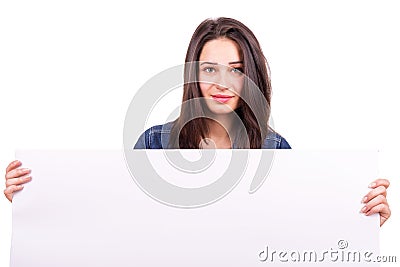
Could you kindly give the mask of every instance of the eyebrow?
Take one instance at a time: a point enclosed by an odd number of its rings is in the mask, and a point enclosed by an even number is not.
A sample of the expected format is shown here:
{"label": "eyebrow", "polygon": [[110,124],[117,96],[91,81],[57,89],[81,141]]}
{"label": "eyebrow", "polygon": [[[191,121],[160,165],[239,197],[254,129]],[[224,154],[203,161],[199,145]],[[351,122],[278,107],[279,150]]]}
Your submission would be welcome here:
{"label": "eyebrow", "polygon": [[[214,62],[202,62],[200,65],[200,66],[206,64],[214,65],[218,65],[218,63]],[[243,64],[243,61],[235,61],[227,63],[230,65],[235,64]]]}
{"label": "eyebrow", "polygon": [[243,64],[243,61],[232,61],[234,62],[229,62],[229,64]]}

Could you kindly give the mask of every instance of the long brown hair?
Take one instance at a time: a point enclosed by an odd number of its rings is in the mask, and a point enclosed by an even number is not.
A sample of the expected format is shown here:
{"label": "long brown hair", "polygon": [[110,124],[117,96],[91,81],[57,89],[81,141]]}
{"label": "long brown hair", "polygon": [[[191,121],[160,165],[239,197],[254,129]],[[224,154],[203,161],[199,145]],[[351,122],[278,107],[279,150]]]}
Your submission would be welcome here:
{"label": "long brown hair", "polygon": [[[235,111],[243,123],[246,133],[235,133],[236,139],[235,146],[238,148],[261,148],[268,131],[268,122],[270,114],[271,90],[271,85],[268,65],[258,41],[251,30],[241,22],[231,18],[220,17],[216,19],[207,19],[200,24],[195,31],[188,46],[185,63],[198,62],[203,47],[209,41],[220,38],[227,38],[235,42],[239,46],[241,54],[243,58],[243,72],[261,92],[265,99],[261,99],[255,96],[244,85],[243,96],[247,101],[241,101],[240,107]],[[192,81],[197,81],[198,71],[198,64],[186,64],[184,72],[183,103],[189,103],[182,106],[179,118],[174,122],[171,132],[169,143],[169,148],[183,148],[194,149],[199,148],[200,141],[207,137],[209,131],[207,121],[205,106],[201,104],[201,101],[188,101],[202,97],[198,82],[189,82]],[[240,138],[243,134],[247,134],[248,138]]]}

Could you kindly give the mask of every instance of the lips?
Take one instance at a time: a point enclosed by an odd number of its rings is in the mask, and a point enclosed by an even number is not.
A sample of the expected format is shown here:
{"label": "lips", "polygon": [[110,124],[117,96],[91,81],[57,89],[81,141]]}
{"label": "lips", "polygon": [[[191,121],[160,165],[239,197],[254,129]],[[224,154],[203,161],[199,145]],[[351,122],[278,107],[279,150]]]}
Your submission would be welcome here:
{"label": "lips", "polygon": [[216,95],[212,95],[212,98],[216,101],[222,103],[224,103],[228,102],[232,97],[233,99],[233,96],[225,95],[218,94]]}

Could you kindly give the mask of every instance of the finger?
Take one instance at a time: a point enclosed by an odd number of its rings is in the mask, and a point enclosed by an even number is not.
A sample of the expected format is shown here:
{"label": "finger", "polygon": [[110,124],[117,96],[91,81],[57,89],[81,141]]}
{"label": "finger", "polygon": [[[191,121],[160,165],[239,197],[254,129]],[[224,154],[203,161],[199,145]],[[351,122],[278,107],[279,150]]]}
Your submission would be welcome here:
{"label": "finger", "polygon": [[388,205],[386,197],[383,196],[383,195],[379,195],[372,199],[367,203],[365,205],[361,210],[362,213],[367,213],[376,206],[383,204]]}
{"label": "finger", "polygon": [[8,165],[6,169],[6,173],[16,168],[17,168],[22,165],[22,161],[21,163],[19,160],[15,160],[13,161]]}
{"label": "finger", "polygon": [[24,176],[26,177],[21,177],[17,178],[9,179],[6,180],[6,187],[8,187],[12,185],[18,185],[26,183],[32,180],[31,176]]}
{"label": "finger", "polygon": [[363,197],[362,203],[366,203],[373,199],[374,198],[379,195],[383,195],[385,198],[387,193],[386,190],[387,189],[383,186],[380,186],[376,188],[371,190],[367,195]]}
{"label": "finger", "polygon": [[14,169],[6,173],[5,178],[8,179],[17,178],[24,175],[28,174],[32,171],[30,169],[24,168],[17,168],[19,169]]}
{"label": "finger", "polygon": [[25,187],[22,185],[13,185],[9,187],[7,187],[4,191],[4,193],[7,199],[11,202],[12,202],[13,194],[18,191],[22,190]]}
{"label": "finger", "polygon": [[375,188],[381,186],[385,186],[383,187],[387,188],[391,185],[390,184],[389,180],[385,179],[378,179],[374,181],[368,186],[371,188]]}
{"label": "finger", "polygon": [[380,226],[382,226],[391,215],[391,213],[390,209],[388,205],[383,203],[374,207],[369,211],[366,213],[364,214],[368,216],[370,215],[379,213],[380,215]]}

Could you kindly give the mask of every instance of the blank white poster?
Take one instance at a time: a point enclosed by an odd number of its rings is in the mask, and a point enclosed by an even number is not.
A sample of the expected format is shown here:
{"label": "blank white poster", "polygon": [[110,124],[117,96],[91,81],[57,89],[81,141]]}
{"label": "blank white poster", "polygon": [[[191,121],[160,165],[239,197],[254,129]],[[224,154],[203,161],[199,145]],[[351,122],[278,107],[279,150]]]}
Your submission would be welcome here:
{"label": "blank white poster", "polygon": [[[215,150],[209,165],[200,171],[188,171],[177,168],[162,150],[137,150],[126,152],[132,156],[147,159],[149,175],[154,172],[168,184],[196,194],[197,189],[215,184],[231,166],[232,159],[238,154],[247,162],[235,165],[240,177],[227,192],[209,203],[190,206],[168,203],[140,184],[140,180],[130,174],[138,173],[128,169],[125,158],[130,159],[123,151],[66,151],[17,151],[17,156],[32,172],[33,180],[20,192],[15,195],[13,203],[13,226],[11,256],[11,267],[34,266],[55,266],[59,267],[80,266],[289,266],[309,266],[314,263],[320,266],[379,266],[373,262],[379,254],[379,215],[366,216],[358,212],[362,209],[361,199],[369,191],[368,184],[377,178],[377,152],[365,151],[309,151]],[[258,170],[264,164],[262,152],[274,158],[264,181],[258,181],[257,191],[249,192]],[[196,150],[182,151],[182,157],[193,164],[205,155]],[[133,164],[134,168],[144,168],[143,163]]]}

